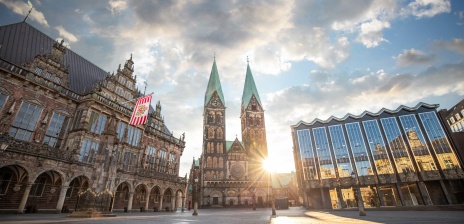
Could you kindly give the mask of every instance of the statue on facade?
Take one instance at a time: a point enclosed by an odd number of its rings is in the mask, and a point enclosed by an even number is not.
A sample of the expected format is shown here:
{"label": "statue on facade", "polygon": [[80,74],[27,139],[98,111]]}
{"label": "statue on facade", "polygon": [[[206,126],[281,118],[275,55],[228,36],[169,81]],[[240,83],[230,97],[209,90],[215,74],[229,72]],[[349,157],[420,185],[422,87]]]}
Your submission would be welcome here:
{"label": "statue on facade", "polygon": [[37,141],[37,143],[42,141],[45,136],[45,128],[46,124],[45,123],[41,123],[37,129],[36,130],[34,134],[34,138],[33,138],[36,143]]}

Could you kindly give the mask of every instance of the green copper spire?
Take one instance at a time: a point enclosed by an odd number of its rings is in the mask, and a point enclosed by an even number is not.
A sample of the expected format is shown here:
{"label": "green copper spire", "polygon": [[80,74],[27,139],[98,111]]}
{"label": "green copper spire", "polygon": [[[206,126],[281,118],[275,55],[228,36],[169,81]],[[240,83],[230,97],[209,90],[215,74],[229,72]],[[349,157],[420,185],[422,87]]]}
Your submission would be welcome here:
{"label": "green copper spire", "polygon": [[242,98],[242,105],[246,108],[248,105],[253,95],[254,95],[261,107],[262,107],[262,105],[253,77],[249,64],[248,63],[247,68],[245,83]]}
{"label": "green copper spire", "polygon": [[223,105],[225,105],[225,103],[221,85],[217,68],[215,58],[214,60],[210,76],[207,88],[205,95],[205,105],[208,104],[214,93],[216,91]]}

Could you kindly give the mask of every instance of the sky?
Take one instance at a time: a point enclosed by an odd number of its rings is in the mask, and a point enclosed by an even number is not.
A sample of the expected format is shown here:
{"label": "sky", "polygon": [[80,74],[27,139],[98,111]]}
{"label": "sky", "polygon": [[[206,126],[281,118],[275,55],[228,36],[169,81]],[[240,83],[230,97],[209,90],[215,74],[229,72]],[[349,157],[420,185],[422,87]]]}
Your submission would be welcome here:
{"label": "sky", "polygon": [[[139,89],[144,90],[144,80],[148,83],[147,92],[154,92],[152,106],[159,100],[167,126],[177,137],[185,132],[186,147],[181,158],[180,177],[188,172],[193,158],[201,156],[204,97],[213,61],[215,55],[226,103],[226,140],[241,139],[240,108],[248,58],[265,112],[269,156],[276,172],[290,172],[295,170],[291,126],[301,121],[310,122],[317,118],[325,120],[331,116],[342,117],[348,113],[358,115],[365,111],[377,112],[383,108],[395,109],[402,105],[413,107],[418,103],[440,104],[440,109],[448,109],[464,98],[464,2],[457,0],[416,0],[412,1],[370,0],[284,0],[235,0],[231,1],[203,0],[180,1],[104,0],[31,0],[34,8],[27,22],[54,39],[63,38],[68,47],[104,70],[113,72],[132,55]],[[27,1],[0,0],[0,25],[22,22],[29,9]]]}

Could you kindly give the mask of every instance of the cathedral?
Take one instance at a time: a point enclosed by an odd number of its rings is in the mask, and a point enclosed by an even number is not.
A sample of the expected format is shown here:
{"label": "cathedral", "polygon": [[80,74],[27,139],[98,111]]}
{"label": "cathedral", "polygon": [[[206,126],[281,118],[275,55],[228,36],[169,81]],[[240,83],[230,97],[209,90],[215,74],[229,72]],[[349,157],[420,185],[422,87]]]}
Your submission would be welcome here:
{"label": "cathedral", "polygon": [[227,207],[252,206],[265,206],[269,201],[269,184],[268,173],[263,170],[263,162],[268,156],[264,115],[264,109],[257,90],[249,64],[248,63],[242,98],[240,118],[241,122],[242,142],[237,137],[231,141],[225,139],[226,133],[226,105],[216,64],[216,60],[214,60],[205,96],[203,118],[203,141],[201,158],[193,161],[190,177],[190,188],[193,192],[193,202],[197,201],[200,207]]}

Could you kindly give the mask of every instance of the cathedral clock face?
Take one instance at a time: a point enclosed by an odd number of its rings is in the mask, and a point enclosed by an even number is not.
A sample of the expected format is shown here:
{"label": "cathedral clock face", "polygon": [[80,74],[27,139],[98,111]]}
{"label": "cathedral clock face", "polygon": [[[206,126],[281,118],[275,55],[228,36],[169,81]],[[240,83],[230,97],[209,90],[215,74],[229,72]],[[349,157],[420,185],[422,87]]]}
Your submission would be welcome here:
{"label": "cathedral clock face", "polygon": [[218,106],[219,104],[217,100],[215,100],[212,102],[212,106]]}
{"label": "cathedral clock face", "polygon": [[231,169],[231,173],[232,177],[236,179],[240,179],[244,177],[245,173],[245,171],[244,167],[240,164],[236,164],[232,165]]}

